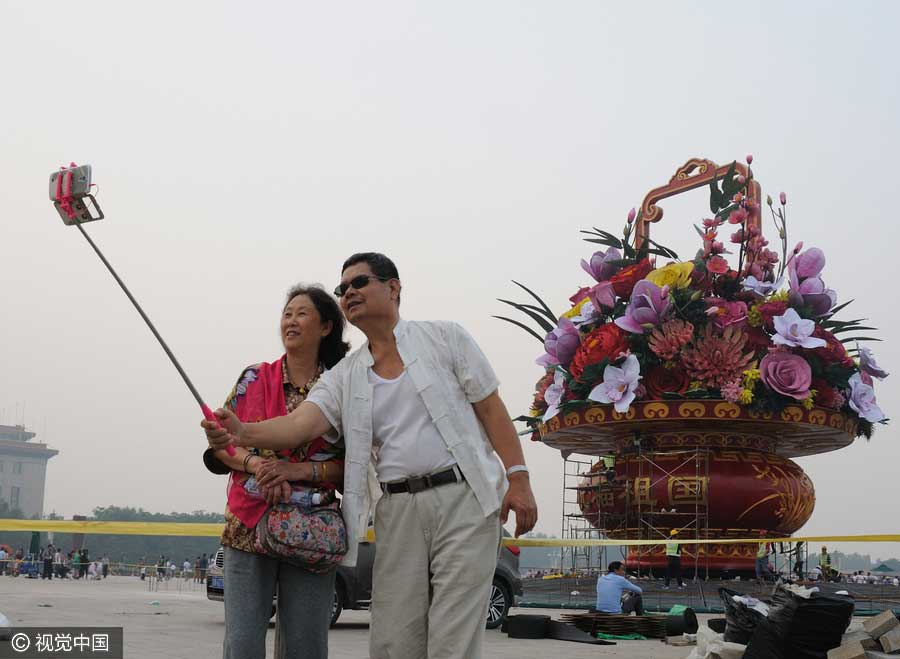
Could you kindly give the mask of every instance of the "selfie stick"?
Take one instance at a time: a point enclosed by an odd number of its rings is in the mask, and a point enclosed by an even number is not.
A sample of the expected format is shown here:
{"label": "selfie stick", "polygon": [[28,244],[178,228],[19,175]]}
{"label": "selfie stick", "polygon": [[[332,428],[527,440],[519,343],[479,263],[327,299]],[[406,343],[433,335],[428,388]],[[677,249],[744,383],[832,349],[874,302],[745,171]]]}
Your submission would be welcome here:
{"label": "selfie stick", "polygon": [[[69,168],[60,168],[59,172],[51,173],[50,184],[51,199],[66,225],[75,225],[112,275],[160,344],[200,407],[205,418],[218,424],[218,420],[203,400],[175,356],[142,308],[100,250],[83,228],[82,222],[104,219],[104,216],[94,197],[89,192],[91,186],[90,179],[91,172],[90,165],[78,167],[72,162]],[[92,216],[83,199],[88,197],[99,214],[96,217]],[[234,447],[230,444],[225,448],[229,455],[235,455]]]}

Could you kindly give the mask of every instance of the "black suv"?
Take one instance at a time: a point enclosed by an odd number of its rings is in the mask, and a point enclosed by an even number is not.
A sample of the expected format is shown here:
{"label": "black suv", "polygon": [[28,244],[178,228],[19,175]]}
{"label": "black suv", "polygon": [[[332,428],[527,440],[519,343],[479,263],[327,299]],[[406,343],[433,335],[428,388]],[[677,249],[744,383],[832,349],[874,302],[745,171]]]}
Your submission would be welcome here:
{"label": "black suv", "polygon": [[[372,571],[375,553],[375,542],[360,542],[356,567],[339,566],[337,570],[331,625],[335,624],[344,609],[368,609],[371,603],[372,583]],[[519,547],[501,547],[493,579],[486,622],[487,629],[493,629],[499,627],[506,617],[509,610],[514,604],[514,597],[522,595],[522,584],[519,572]],[[207,571],[206,586],[208,600],[224,601],[223,550],[220,546]],[[272,616],[276,610],[276,602],[273,601]],[[508,533],[503,529],[503,537],[509,537]]]}

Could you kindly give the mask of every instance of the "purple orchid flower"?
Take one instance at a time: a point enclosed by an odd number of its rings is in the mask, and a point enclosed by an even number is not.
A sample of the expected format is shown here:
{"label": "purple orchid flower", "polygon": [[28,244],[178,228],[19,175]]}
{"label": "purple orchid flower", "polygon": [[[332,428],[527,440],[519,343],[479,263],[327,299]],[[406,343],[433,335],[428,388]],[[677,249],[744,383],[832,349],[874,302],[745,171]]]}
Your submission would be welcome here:
{"label": "purple orchid flower", "polygon": [[634,355],[629,355],[622,364],[621,368],[609,365],[605,368],[602,382],[593,388],[589,395],[588,399],[607,404],[613,403],[615,411],[622,413],[626,412],[636,396],[635,391],[641,378],[639,362]]}
{"label": "purple orchid flower", "polygon": [[625,315],[615,319],[615,324],[631,333],[642,334],[656,326],[660,325],[673,306],[668,295],[668,286],[660,287],[647,280],[641,280],[634,287],[629,305],[627,306]]}
{"label": "purple orchid flower", "polygon": [[860,369],[871,376],[883,379],[887,377],[888,373],[879,367],[871,350],[865,347],[858,347],[860,362]]}
{"label": "purple orchid flower", "polygon": [[565,375],[557,368],[554,373],[554,383],[548,387],[544,395],[544,401],[549,405],[542,418],[543,421],[547,421],[558,414],[560,405],[564,392]]}
{"label": "purple orchid flower", "polygon": [[751,291],[757,295],[764,297],[778,291],[784,283],[784,279],[782,276],[773,282],[758,279],[757,277],[750,275],[745,278],[742,283],[744,290]]}
{"label": "purple orchid flower", "polygon": [[885,416],[881,409],[877,405],[874,392],[874,388],[870,385],[864,383],[858,372],[849,378],[848,382],[850,386],[850,395],[848,398],[848,405],[863,418],[868,421],[874,423],[885,420]]}
{"label": "purple orchid flower", "polygon": [[772,338],[773,344],[812,349],[826,346],[826,340],[812,336],[815,330],[815,321],[801,318],[795,309],[788,308],[784,314],[773,318],[774,326],[776,333]]}
{"label": "purple orchid flower", "polygon": [[820,276],[825,264],[825,257],[823,251],[817,248],[811,248],[792,257],[787,266],[790,284],[789,299],[790,304],[795,307],[808,306],[816,317],[827,314],[837,301],[835,290],[828,289]]}
{"label": "purple orchid flower", "polygon": [[623,259],[621,253],[618,249],[612,247],[605,251],[597,250],[591,257],[590,262],[581,259],[581,267],[598,282],[604,282],[614,275],[621,267],[612,262]]}
{"label": "purple orchid flower", "polygon": [[567,366],[571,360],[580,344],[581,338],[578,330],[568,318],[561,317],[556,328],[548,333],[544,341],[545,353],[536,360],[537,364],[546,367],[560,365]]}

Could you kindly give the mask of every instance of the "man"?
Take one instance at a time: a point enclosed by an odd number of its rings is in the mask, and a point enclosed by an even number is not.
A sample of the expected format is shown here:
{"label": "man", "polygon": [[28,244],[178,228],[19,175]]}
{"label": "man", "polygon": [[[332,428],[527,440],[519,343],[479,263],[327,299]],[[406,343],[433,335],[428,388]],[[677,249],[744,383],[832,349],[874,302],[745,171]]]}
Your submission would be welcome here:
{"label": "man", "polygon": [[[596,609],[599,612],[616,614],[623,613],[630,614],[633,610],[638,616],[643,615],[642,590],[639,586],[633,584],[627,579],[624,564],[619,561],[613,561],[608,566],[608,573],[599,578],[596,587],[597,592]],[[629,595],[623,603],[623,595],[627,590]]]}
{"label": "man", "polygon": [[755,572],[757,580],[763,581],[772,576],[769,570],[768,557],[772,551],[771,544],[765,541],[767,534],[766,530],[760,530],[760,537],[763,541],[759,543],[756,555]]}
{"label": "man", "polygon": [[[823,580],[827,581],[832,578],[832,572],[831,559],[826,546],[822,546],[818,561]],[[870,573],[868,573],[863,579],[863,583],[867,582]],[[862,571],[860,571],[860,575],[862,575]]]}
{"label": "man", "polygon": [[803,570],[804,566],[803,553],[803,542],[800,541],[795,544],[795,561],[793,570],[799,580],[804,579],[804,574]]}
{"label": "man", "polygon": [[364,253],[352,255],[344,264],[336,292],[346,319],[364,333],[368,342],[324,374],[303,403],[289,415],[254,424],[242,424],[229,410],[215,412],[229,432],[203,422],[212,448],[224,448],[228,443],[276,450],[299,446],[323,435],[333,441],[342,433],[347,447],[342,508],[350,540],[344,564],[355,565],[358,541],[364,538],[371,504],[376,500],[375,521],[377,548],[374,568],[370,653],[372,658],[480,657],[488,597],[496,561],[501,526],[511,509],[516,513],[516,537],[534,527],[538,515],[519,438],[497,390],[499,383],[487,360],[469,334],[456,323],[403,321],[399,313],[401,284],[395,264],[381,253]]}
{"label": "man", "polygon": [[55,553],[55,549],[51,542],[41,553],[42,564],[43,563],[42,579],[48,579],[52,580],[53,576],[53,561]]}
{"label": "man", "polygon": [[203,553],[200,560],[200,583],[205,583],[206,579],[206,575],[208,567],[208,561],[207,554]]}
{"label": "man", "polygon": [[670,532],[670,542],[665,543],[665,548],[667,560],[666,572],[664,589],[668,589],[670,585],[670,579],[674,576],[677,582],[679,590],[685,588],[681,578],[681,546],[677,541],[678,530],[673,528]]}

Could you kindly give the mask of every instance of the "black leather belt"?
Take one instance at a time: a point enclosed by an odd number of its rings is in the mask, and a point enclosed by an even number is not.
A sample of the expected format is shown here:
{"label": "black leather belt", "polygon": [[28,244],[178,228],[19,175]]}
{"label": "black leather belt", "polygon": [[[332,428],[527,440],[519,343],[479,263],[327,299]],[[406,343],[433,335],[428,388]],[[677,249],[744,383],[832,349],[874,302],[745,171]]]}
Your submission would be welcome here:
{"label": "black leather belt", "polygon": [[446,484],[464,481],[466,479],[458,467],[450,467],[450,468],[428,475],[407,479],[409,480],[386,483],[381,483],[382,490],[387,493],[401,493],[405,492],[416,493],[434,487]]}

